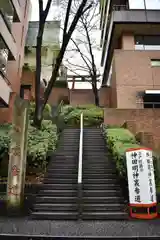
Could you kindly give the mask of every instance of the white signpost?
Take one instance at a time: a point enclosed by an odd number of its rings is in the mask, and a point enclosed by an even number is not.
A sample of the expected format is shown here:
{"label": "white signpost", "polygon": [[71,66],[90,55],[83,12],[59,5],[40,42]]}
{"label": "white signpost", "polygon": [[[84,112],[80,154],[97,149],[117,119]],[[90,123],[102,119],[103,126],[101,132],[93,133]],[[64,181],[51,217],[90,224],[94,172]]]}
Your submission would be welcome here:
{"label": "white signpost", "polygon": [[137,206],[139,205],[149,207],[155,206],[157,202],[156,197],[156,190],[154,172],[152,153],[152,150],[145,148],[140,148],[138,149],[129,149],[126,153],[127,170],[128,178],[129,197],[130,205],[133,206]]}

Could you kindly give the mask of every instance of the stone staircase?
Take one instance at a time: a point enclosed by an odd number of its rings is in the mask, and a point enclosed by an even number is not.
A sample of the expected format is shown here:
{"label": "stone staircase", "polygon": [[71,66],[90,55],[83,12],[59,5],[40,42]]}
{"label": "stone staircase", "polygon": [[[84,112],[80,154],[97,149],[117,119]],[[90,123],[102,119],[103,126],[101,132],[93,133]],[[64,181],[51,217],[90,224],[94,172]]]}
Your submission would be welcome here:
{"label": "stone staircase", "polygon": [[[84,128],[83,149],[83,168],[82,201],[82,211],[81,218],[91,220],[114,220],[125,219],[129,216],[124,210],[124,199],[122,196],[119,183],[117,182],[117,178],[115,170],[115,167],[109,158],[101,129],[95,128]],[[78,219],[78,190],[77,186],[78,174],[78,164],[79,142],[80,129],[69,128],[64,130],[61,136],[58,149],[52,157],[49,164],[47,171],[44,178],[44,181],[36,197],[33,207],[31,215],[33,219],[72,220]]]}
{"label": "stone staircase", "polygon": [[33,206],[33,210],[31,216],[34,219],[78,219],[77,202],[77,180],[78,162],[79,140],[79,135],[80,129],[74,129],[70,128],[64,130],[62,134],[60,139],[59,146],[56,152],[51,158],[42,186],[38,194],[37,194],[35,202]]}
{"label": "stone staircase", "polygon": [[87,219],[94,220],[92,219],[102,220],[113,219],[115,220],[128,218],[128,213],[124,212],[125,205],[124,204],[124,198],[122,197],[121,188],[117,180],[116,170],[115,166],[109,157],[107,153],[106,144],[104,138],[102,134],[101,129],[95,128],[84,128],[84,136],[83,159],[83,219]]}

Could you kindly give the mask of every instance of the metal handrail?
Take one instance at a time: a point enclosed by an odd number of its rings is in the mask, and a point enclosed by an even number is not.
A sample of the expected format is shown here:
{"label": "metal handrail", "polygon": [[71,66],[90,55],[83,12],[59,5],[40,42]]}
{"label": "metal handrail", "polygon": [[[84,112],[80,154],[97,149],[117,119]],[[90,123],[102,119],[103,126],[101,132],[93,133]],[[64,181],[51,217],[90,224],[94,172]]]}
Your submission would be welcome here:
{"label": "metal handrail", "polygon": [[80,132],[79,147],[79,151],[78,168],[78,206],[79,218],[81,218],[82,212],[82,176],[83,170],[82,172],[83,165],[82,167],[83,163],[83,113],[81,113],[80,118]]}

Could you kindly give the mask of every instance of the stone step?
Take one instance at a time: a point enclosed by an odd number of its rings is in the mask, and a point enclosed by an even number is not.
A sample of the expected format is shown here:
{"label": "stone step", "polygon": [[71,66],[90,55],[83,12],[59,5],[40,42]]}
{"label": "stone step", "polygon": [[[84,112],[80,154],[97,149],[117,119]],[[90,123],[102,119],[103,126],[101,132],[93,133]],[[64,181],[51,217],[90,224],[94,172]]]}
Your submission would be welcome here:
{"label": "stone step", "polygon": [[41,190],[45,190],[43,189],[48,190],[77,190],[77,183],[75,184],[68,184],[64,183],[66,184],[43,184],[42,183]]}
{"label": "stone step", "polygon": [[90,173],[95,174],[107,174],[105,173],[112,174],[112,173],[115,174],[116,172],[116,170],[111,168],[90,168],[85,166],[83,169],[83,175],[86,174]]}
{"label": "stone step", "polygon": [[120,189],[120,186],[117,184],[113,184],[112,182],[109,184],[84,184],[83,187],[84,190],[98,190],[96,189],[103,190],[115,190]]}
{"label": "stone step", "polygon": [[106,204],[113,203],[111,204],[115,203],[119,203],[124,204],[124,199],[122,197],[118,196],[110,196],[112,197],[108,196],[99,196],[101,197],[97,196],[96,197],[90,196],[92,197],[83,197],[83,203],[89,203],[87,204],[92,203],[97,203],[95,204],[104,203]]}
{"label": "stone step", "polygon": [[104,184],[113,183],[111,184],[116,183],[117,183],[117,179],[101,179],[90,178],[86,179],[83,179],[83,184]]}
{"label": "stone step", "polygon": [[50,163],[48,169],[59,169],[63,167],[63,169],[77,169],[78,163],[75,164],[73,161],[73,163],[69,162],[71,163],[64,164],[63,162],[52,162],[54,163]]}
{"label": "stone step", "polygon": [[77,190],[56,190],[50,189],[46,189],[44,190],[40,190],[40,193],[39,191],[38,196],[55,196],[66,197],[70,196],[68,197],[72,196],[77,197]]}
{"label": "stone step", "polygon": [[120,190],[108,190],[103,189],[99,190],[84,190],[83,193],[83,197],[107,197],[105,196],[110,197],[114,197],[118,196],[117,197],[121,196],[121,194]]}
{"label": "stone step", "polygon": [[44,220],[75,220],[78,218],[78,214],[77,212],[65,211],[67,212],[62,211],[64,212],[57,212],[47,211],[49,212],[43,211],[39,211],[41,212],[32,212],[31,218],[33,219]]}
{"label": "stone step", "polygon": [[78,205],[73,203],[74,204],[70,203],[66,204],[68,203],[59,204],[61,203],[37,203],[39,204],[35,204],[34,207],[34,211],[47,211],[45,212],[53,211],[57,212],[58,211],[77,211],[78,207]]}
{"label": "stone step", "polygon": [[118,213],[118,211],[112,212],[108,212],[100,211],[98,212],[83,212],[82,217],[82,219],[89,220],[125,220],[129,219],[129,217],[128,213],[123,212],[119,211]]}
{"label": "stone step", "polygon": [[106,180],[111,179],[117,179],[117,177],[115,173],[95,173],[90,172],[86,173],[83,173],[83,179],[86,179],[84,180],[89,179],[96,179],[94,180],[99,179],[108,179]]}
{"label": "stone step", "polygon": [[76,168],[56,168],[52,167],[54,168],[49,168],[47,172],[48,173],[56,174],[60,172],[63,173],[72,173],[77,174],[78,173],[78,169]]}
{"label": "stone step", "polygon": [[71,196],[37,196],[36,199],[36,203],[76,203],[77,201],[77,197]]}
{"label": "stone step", "polygon": [[74,179],[78,177],[77,174],[78,173],[71,172],[67,173],[61,172],[55,172],[54,174],[52,173],[46,173],[45,178],[46,180],[46,178],[55,179],[59,179],[64,178],[62,179],[66,178],[67,179],[68,178],[69,179],[73,178]]}
{"label": "stone step", "polygon": [[45,178],[44,181],[44,183],[57,184],[77,184],[77,178],[73,178],[75,179],[71,178],[58,178],[54,179],[50,178]]}
{"label": "stone step", "polygon": [[115,203],[117,204],[109,203],[111,204],[101,203],[96,204],[98,203],[91,204],[93,203],[88,203],[90,204],[83,204],[83,211],[87,211],[86,212],[90,211],[94,212],[101,211],[113,212],[118,211],[124,211],[125,207],[125,205],[123,204]]}

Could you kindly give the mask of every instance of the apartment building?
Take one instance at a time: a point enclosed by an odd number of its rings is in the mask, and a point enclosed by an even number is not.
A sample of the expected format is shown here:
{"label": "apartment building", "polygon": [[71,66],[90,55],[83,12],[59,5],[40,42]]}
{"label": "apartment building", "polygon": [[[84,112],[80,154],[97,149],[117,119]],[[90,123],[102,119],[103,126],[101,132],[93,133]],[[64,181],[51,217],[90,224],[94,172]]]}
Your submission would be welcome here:
{"label": "apartment building", "polygon": [[108,96],[110,101],[110,107],[113,108],[129,109],[156,108],[160,108],[160,0],[104,0],[101,4],[101,34],[102,58],[101,63],[103,67],[103,85],[108,85],[110,88]]}
{"label": "apartment building", "polygon": [[20,82],[22,71],[23,62],[24,54],[24,49],[25,41],[28,25],[29,18],[31,7],[30,0],[0,0],[0,123],[5,122],[10,122],[12,119],[12,108],[15,96],[20,94]]}

